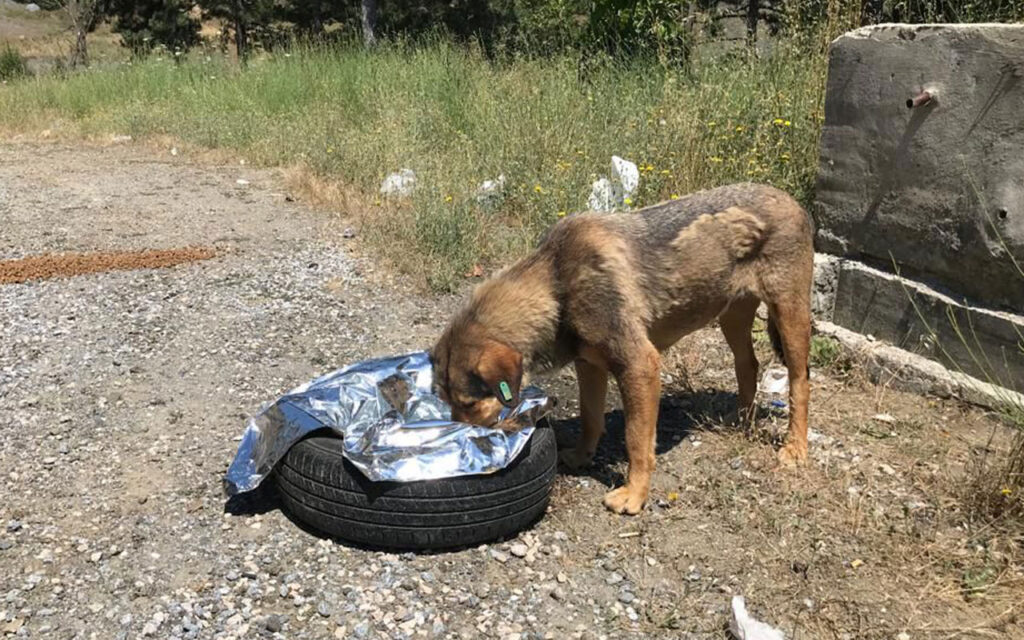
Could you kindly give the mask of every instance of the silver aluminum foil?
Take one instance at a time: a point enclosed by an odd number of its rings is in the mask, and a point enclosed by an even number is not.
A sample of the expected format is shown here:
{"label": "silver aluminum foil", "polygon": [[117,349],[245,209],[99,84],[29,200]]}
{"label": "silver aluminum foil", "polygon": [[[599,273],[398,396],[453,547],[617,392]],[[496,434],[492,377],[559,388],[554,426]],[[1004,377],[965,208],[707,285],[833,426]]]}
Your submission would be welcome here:
{"label": "silver aluminum foil", "polygon": [[229,496],[255,489],[294,443],[313,431],[329,428],[343,438],[343,455],[371,480],[404,482],[491,473],[507,466],[521,451],[532,434],[536,422],[547,413],[552,403],[536,386],[523,389],[518,407],[503,409],[500,419],[513,421],[523,428],[510,432],[451,421],[450,408],[432,392],[432,369],[427,352],[416,353],[361,362],[328,374],[296,388],[250,419],[235,457],[223,481]]}

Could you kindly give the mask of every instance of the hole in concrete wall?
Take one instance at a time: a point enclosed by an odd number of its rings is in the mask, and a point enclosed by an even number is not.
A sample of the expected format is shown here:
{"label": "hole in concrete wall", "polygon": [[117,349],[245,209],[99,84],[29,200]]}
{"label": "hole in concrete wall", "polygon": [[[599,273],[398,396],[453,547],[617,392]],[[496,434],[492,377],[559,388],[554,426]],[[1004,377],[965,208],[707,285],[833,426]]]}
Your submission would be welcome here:
{"label": "hole in concrete wall", "polygon": [[1008,212],[1006,208],[1000,208],[997,213],[998,218],[1001,220],[1005,220],[1008,216]]}

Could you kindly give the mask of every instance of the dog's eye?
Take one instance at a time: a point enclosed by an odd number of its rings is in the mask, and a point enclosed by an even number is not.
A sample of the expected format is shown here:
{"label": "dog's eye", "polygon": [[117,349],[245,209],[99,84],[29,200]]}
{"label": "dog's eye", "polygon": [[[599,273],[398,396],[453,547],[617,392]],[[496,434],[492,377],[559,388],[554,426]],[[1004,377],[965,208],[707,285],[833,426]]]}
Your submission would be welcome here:
{"label": "dog's eye", "polygon": [[478,373],[474,372],[470,374],[468,382],[468,393],[477,399],[483,399],[492,395],[492,391],[490,387]]}

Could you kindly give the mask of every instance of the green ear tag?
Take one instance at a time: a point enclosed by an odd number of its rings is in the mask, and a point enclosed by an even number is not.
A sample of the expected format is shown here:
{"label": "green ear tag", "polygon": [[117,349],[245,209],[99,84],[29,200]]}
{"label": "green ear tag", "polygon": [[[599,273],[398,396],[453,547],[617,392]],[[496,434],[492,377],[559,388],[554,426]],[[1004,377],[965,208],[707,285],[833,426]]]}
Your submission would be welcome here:
{"label": "green ear tag", "polygon": [[502,396],[503,401],[508,402],[512,401],[513,397],[508,384],[506,381],[501,381],[499,384],[499,389]]}

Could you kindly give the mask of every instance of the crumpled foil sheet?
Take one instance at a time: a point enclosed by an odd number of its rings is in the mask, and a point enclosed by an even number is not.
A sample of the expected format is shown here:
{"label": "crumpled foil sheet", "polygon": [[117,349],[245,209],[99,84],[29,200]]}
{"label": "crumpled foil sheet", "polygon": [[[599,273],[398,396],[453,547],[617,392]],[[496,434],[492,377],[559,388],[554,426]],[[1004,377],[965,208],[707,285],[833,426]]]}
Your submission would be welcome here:
{"label": "crumpled foil sheet", "polygon": [[432,392],[432,369],[427,352],[417,352],[400,356],[365,361],[340,369],[293,389],[249,421],[235,457],[224,478],[224,489],[230,496],[255,489],[294,443],[313,431],[329,427],[343,438],[343,455],[371,480],[404,482],[496,472],[514,460],[529,439],[536,423],[550,410],[551,402],[538,387],[524,387],[518,407],[503,409],[500,419],[523,425],[518,431],[505,431],[451,421],[450,408]]}

